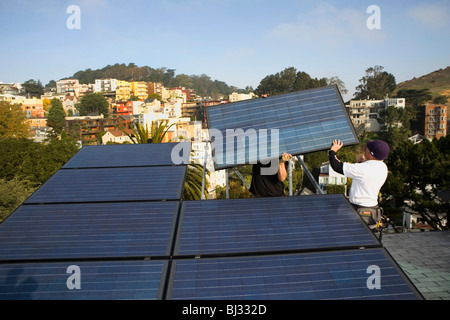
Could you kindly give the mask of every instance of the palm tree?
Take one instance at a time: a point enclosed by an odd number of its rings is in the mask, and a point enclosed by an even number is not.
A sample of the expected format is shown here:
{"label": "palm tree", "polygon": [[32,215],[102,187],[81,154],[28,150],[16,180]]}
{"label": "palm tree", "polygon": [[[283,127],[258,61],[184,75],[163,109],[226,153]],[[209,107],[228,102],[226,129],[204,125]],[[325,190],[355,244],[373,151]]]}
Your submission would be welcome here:
{"label": "palm tree", "polygon": [[150,131],[147,124],[144,128],[144,126],[137,122],[132,122],[132,126],[133,134],[129,134],[122,128],[120,128],[130,139],[134,144],[147,143],[161,143],[167,133],[170,129],[175,123],[168,126],[169,120],[164,120],[158,125],[157,121],[152,121]]}
{"label": "palm tree", "polygon": [[[158,126],[157,122],[152,121],[151,130],[149,130],[147,124],[145,127],[139,123],[133,121],[132,129],[134,133],[132,134],[127,133],[124,129],[120,128],[131,140],[134,144],[151,143],[161,143],[169,130],[174,124],[168,126],[169,120],[165,120]],[[203,170],[203,165],[195,163],[191,161],[187,168],[186,176],[183,193],[183,200],[200,200],[202,192]],[[207,191],[209,184],[207,178],[209,176],[209,172],[205,167],[205,198],[207,195]]]}

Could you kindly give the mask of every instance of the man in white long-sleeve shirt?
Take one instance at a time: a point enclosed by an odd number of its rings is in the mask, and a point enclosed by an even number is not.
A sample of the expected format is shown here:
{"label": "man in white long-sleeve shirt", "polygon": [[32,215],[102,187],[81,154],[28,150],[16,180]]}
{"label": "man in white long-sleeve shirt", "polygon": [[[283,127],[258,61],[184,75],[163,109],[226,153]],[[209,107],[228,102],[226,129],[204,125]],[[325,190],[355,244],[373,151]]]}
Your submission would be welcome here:
{"label": "man in white long-sleeve shirt", "polygon": [[353,163],[342,162],[337,158],[336,153],[344,144],[339,140],[334,140],[331,148],[329,154],[330,163],[334,171],[344,175],[352,179],[352,184],[349,195],[349,201],[354,205],[355,209],[362,207],[374,208],[378,206],[378,195],[381,188],[385,182],[388,174],[388,169],[386,165],[383,161],[388,155],[390,150],[388,144],[381,140],[369,141],[366,146],[364,158],[362,162],[351,164]]}

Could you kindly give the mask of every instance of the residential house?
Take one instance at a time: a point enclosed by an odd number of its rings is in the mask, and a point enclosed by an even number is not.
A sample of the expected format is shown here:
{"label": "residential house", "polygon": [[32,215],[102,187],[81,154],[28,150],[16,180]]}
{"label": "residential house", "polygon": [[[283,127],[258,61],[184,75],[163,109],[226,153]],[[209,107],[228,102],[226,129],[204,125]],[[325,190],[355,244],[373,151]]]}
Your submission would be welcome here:
{"label": "residential house", "polygon": [[131,83],[127,81],[117,80],[116,85],[116,96],[115,100],[118,101],[126,101],[130,99],[131,97],[132,92]]}
{"label": "residential house", "polygon": [[72,93],[76,96],[79,96],[82,87],[77,79],[63,79],[65,80],[60,80],[56,82],[56,90],[57,94],[61,94]]}
{"label": "residential house", "polygon": [[131,94],[137,97],[138,97],[139,100],[145,100],[148,96],[147,82],[139,81],[137,82],[131,82]]}
{"label": "residential house", "polygon": [[119,129],[112,129],[108,131],[102,137],[102,142],[103,144],[112,143],[132,143],[131,139],[130,138],[126,133],[131,134],[129,135],[133,134],[133,130],[129,129],[122,129],[125,131],[123,131]]}
{"label": "residential house", "polygon": [[95,81],[94,88],[94,92],[115,92],[117,88],[117,79],[96,79]]}
{"label": "residential house", "polygon": [[329,185],[341,185],[346,186],[347,180],[347,179],[344,175],[340,174],[333,170],[333,169],[329,163],[324,163],[320,168],[320,172],[318,182],[322,190],[326,191],[326,186]]}
{"label": "residential house", "polygon": [[447,120],[448,120],[447,115],[447,105],[427,104],[425,107],[425,130],[424,134],[426,138],[431,139],[435,138],[439,139],[447,135],[448,131],[447,130],[448,125]]}
{"label": "residential house", "polygon": [[233,92],[229,97],[230,102],[235,102],[244,100],[248,100],[254,98],[255,96],[255,94],[253,92],[248,94],[240,93]]}
{"label": "residential house", "polygon": [[361,128],[361,131],[370,132],[379,132],[381,129],[381,124],[377,121],[380,117],[380,112],[390,106],[394,106],[398,108],[405,108],[405,98],[387,98],[380,100],[369,99],[363,100],[351,100],[348,106],[346,106],[351,120],[355,128]]}
{"label": "residential house", "polygon": [[115,113],[118,115],[132,115],[133,113],[133,101],[127,101],[125,102],[121,102],[116,104],[116,108]]}
{"label": "residential house", "polygon": [[26,117],[29,118],[35,117],[42,118],[44,117],[43,99],[34,98],[30,98],[32,99],[21,99],[16,102],[21,104],[21,106],[22,110],[26,113]]}
{"label": "residential house", "polygon": [[129,122],[124,117],[110,118],[106,118],[102,115],[98,116],[84,116],[66,117],[65,122],[65,131],[73,135],[78,137],[83,143],[94,144],[98,143],[100,134],[104,133],[111,130],[115,129],[119,126],[125,128],[129,128]]}

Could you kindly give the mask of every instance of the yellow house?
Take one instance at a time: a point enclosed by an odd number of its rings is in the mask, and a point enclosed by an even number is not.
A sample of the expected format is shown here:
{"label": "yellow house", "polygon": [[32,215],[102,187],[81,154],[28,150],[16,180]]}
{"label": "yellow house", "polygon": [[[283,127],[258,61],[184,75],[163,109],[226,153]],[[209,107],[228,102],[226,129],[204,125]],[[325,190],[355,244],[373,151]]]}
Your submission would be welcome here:
{"label": "yellow house", "polygon": [[148,96],[148,92],[147,83],[142,81],[138,81],[140,82],[131,82],[131,87],[132,95],[136,96],[140,99],[138,100],[145,100]]}
{"label": "yellow house", "polygon": [[130,82],[121,80],[118,80],[116,83],[117,87],[116,88],[116,100],[119,101],[126,101],[130,99],[132,92],[132,85]]}

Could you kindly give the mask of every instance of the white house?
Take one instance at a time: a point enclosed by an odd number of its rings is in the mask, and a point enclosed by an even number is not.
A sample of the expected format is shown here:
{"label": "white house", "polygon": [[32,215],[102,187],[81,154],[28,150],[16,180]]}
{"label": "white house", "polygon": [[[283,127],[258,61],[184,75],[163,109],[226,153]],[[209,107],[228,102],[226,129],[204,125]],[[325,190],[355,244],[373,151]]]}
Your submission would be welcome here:
{"label": "white house", "polygon": [[326,185],[346,185],[347,179],[345,176],[340,174],[333,170],[330,164],[328,163],[324,163],[320,168],[320,172],[319,179],[318,183],[322,190],[326,191]]}

